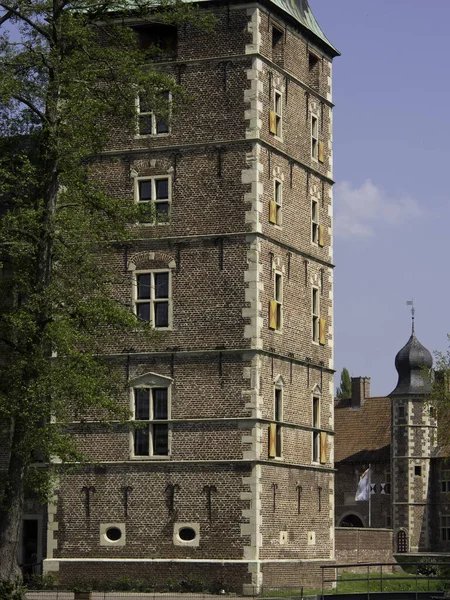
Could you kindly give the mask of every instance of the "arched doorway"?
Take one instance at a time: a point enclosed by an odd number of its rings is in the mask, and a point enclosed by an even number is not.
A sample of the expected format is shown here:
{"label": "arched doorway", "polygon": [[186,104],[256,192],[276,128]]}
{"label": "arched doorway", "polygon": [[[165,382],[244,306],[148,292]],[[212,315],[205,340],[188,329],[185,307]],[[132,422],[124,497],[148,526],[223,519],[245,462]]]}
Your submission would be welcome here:
{"label": "arched doorway", "polygon": [[407,553],[408,551],[408,547],[407,534],[404,530],[400,530],[397,535],[397,552],[400,553]]}
{"label": "arched doorway", "polygon": [[342,518],[339,526],[342,527],[360,527],[360,528],[364,527],[362,520],[356,515],[352,514],[348,515],[347,515]]}

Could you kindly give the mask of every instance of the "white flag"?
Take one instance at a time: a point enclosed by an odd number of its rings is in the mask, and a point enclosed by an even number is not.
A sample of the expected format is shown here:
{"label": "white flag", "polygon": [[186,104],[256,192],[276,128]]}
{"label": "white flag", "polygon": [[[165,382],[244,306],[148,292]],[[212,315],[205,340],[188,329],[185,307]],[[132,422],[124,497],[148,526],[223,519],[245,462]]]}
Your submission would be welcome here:
{"label": "white flag", "polygon": [[362,501],[368,501],[370,492],[370,467],[361,475],[358,485],[355,497],[355,502]]}

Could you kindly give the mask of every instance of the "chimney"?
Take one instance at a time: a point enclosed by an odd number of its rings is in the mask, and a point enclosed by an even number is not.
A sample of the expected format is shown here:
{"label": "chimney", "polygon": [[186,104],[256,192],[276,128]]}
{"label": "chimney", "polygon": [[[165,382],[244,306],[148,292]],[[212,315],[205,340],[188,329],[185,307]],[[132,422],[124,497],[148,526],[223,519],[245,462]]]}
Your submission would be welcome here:
{"label": "chimney", "polygon": [[352,393],[351,400],[351,405],[353,408],[357,408],[361,407],[366,399],[370,397],[370,377],[351,377],[351,389]]}

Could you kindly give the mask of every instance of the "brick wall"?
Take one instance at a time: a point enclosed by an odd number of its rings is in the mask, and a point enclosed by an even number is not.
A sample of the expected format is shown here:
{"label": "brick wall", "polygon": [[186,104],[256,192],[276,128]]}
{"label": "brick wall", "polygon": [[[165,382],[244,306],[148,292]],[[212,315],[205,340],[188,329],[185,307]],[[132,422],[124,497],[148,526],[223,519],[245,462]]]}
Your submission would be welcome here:
{"label": "brick wall", "polygon": [[393,562],[393,549],[392,530],[371,528],[359,528],[349,527],[341,528],[337,527],[335,531],[336,555],[336,564],[368,563],[374,563],[379,562],[388,563]]}
{"label": "brick wall", "polygon": [[[333,556],[333,334],[331,98],[331,61],[289,23],[281,46],[274,52],[267,12],[256,4],[215,10],[215,30],[209,34],[188,26],[179,28],[177,58],[157,65],[182,83],[190,101],[174,111],[169,134],[142,137],[111,124],[112,134],[108,150],[93,164],[91,174],[111,195],[132,203],[139,177],[168,176],[171,187],[170,217],[165,223],[133,225],[137,239],[130,245],[101,258],[114,275],[116,299],[133,309],[132,285],[135,271],[168,269],[171,279],[171,322],[168,329],[149,336],[136,331],[122,335],[100,334],[102,349],[126,384],[151,378],[163,378],[170,391],[169,448],[168,456],[133,457],[130,424],[99,425],[95,414],[79,415],[71,430],[84,454],[101,465],[66,473],[61,477],[51,533],[55,549],[48,568],[59,568],[63,581],[137,574],[162,586],[168,577],[200,576],[211,582],[224,572],[231,588],[259,589],[266,578],[271,586],[302,580],[306,586],[319,578],[318,561],[329,562]],[[274,386],[282,387],[282,455],[274,459],[268,457],[268,427],[274,420]],[[282,326],[276,331],[269,329],[268,308],[274,294],[274,271],[283,273]],[[312,396],[320,397],[320,417],[314,431],[327,433],[326,456],[322,462],[313,462]],[[324,343],[312,340],[312,287],[320,293],[320,317],[327,321]],[[176,545],[173,528],[185,521],[200,529],[196,546]],[[274,136],[268,129],[275,88],[282,93],[282,136]],[[116,522],[126,531],[121,544],[102,545],[101,526]],[[269,205],[274,193],[274,178],[282,182],[281,220],[270,224]],[[318,140],[324,144],[323,161],[311,156],[311,114],[318,118]],[[317,221],[323,228],[323,244],[312,238],[312,200],[317,201]],[[126,389],[118,400],[124,407],[132,407],[132,397]],[[319,59],[312,73],[308,63],[312,50]],[[279,571],[260,559],[279,561]],[[226,562],[205,562],[200,569],[196,560]],[[145,560],[158,559],[158,566]]]}

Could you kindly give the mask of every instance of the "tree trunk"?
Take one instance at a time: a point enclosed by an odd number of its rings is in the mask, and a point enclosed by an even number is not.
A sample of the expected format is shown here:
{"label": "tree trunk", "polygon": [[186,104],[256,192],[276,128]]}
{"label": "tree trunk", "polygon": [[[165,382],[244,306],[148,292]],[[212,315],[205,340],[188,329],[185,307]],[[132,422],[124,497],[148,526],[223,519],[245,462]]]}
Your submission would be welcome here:
{"label": "tree trunk", "polygon": [[17,562],[17,553],[19,545],[24,502],[24,483],[26,468],[26,462],[23,452],[21,435],[16,426],[12,437],[11,450],[9,465],[0,505],[0,581],[12,581],[21,578],[22,574]]}

